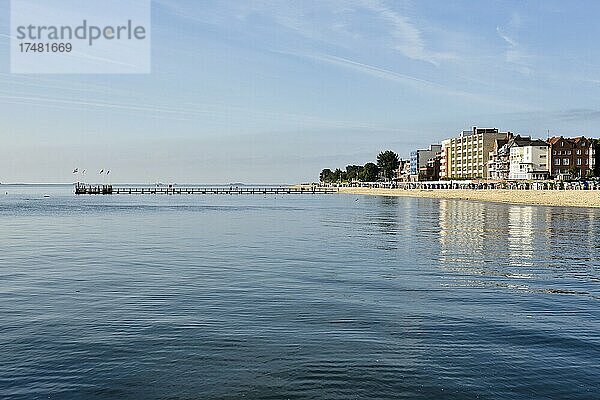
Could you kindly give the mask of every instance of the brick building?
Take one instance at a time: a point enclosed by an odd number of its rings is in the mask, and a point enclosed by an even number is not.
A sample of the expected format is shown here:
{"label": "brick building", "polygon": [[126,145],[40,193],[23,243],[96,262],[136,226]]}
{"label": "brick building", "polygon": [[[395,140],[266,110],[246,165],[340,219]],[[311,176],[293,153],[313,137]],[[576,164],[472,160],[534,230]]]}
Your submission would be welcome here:
{"label": "brick building", "polygon": [[595,163],[593,141],[584,137],[568,138],[561,137],[553,137],[548,140],[549,146],[549,161],[550,174],[555,177],[564,179],[586,177],[593,173]]}

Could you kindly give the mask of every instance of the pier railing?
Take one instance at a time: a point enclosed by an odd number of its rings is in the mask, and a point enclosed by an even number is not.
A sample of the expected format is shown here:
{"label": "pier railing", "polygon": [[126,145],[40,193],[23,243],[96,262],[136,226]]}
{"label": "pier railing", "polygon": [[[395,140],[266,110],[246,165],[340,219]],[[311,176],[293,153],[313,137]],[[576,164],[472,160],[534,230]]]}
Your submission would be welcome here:
{"label": "pier railing", "polygon": [[77,183],[75,186],[75,194],[80,195],[86,195],[99,194],[103,195],[116,194],[161,194],[170,195],[197,194],[206,195],[210,194],[221,195],[266,195],[289,194],[330,194],[338,192],[338,188],[311,186],[298,186],[290,187],[282,186],[278,187],[274,186],[260,187],[240,187],[236,186],[224,187],[200,187],[196,186],[182,187],[170,185],[171,186],[150,186],[144,187],[140,186],[112,185],[100,185]]}

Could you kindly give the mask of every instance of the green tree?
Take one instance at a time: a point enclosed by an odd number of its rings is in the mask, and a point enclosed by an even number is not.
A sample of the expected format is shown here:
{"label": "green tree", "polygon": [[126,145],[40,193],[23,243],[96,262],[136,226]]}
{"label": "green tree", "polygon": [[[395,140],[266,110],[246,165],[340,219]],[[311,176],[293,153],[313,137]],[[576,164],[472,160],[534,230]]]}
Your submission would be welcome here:
{"label": "green tree", "polygon": [[360,172],[363,168],[362,166],[354,165],[348,165],[346,168],[346,176],[348,181],[356,180],[360,178],[359,177]]}
{"label": "green tree", "polygon": [[361,171],[360,170],[359,179],[364,182],[373,182],[377,180],[379,173],[379,167],[375,164],[370,162],[366,164],[365,164]]}
{"label": "green tree", "polygon": [[398,168],[400,163],[398,155],[394,151],[388,150],[380,153],[377,157],[377,165],[386,179],[391,180],[394,176],[395,172]]}
{"label": "green tree", "polygon": [[341,182],[347,180],[346,173],[340,169],[338,167],[333,173],[332,177],[332,181],[335,182]]}
{"label": "green tree", "polygon": [[332,181],[333,173],[330,168],[325,168],[327,169],[323,169],[320,174],[320,182],[330,182]]}

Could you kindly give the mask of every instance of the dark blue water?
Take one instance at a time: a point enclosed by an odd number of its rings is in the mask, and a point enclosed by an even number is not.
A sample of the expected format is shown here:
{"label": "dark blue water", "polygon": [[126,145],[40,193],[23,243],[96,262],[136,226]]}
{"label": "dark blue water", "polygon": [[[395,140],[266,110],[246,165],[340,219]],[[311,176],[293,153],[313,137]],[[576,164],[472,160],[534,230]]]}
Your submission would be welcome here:
{"label": "dark blue water", "polygon": [[517,206],[458,201],[341,195],[319,196],[137,196],[75,197],[65,188],[0,187],[0,399],[320,399],[600,399],[600,210]]}

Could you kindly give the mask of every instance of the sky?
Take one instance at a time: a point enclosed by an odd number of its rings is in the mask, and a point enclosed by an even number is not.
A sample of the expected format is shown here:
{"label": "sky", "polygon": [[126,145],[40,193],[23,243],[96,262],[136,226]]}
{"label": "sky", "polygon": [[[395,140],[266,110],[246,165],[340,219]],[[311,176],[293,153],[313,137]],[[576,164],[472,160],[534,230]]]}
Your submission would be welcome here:
{"label": "sky", "polygon": [[151,74],[101,74],[23,75],[10,73],[9,0],[0,0],[0,183],[73,183],[73,168],[87,169],[87,181],[102,181],[96,171],[111,170],[111,183],[289,183],[317,181],[320,170],[373,161],[380,151],[390,149],[406,159],[412,149],[427,147],[472,126],[492,127],[541,138],[555,135],[600,137],[600,54],[598,50],[600,1],[569,1],[469,1],[405,0],[238,1],[152,0],[152,51]]}

